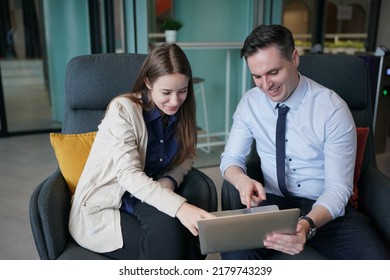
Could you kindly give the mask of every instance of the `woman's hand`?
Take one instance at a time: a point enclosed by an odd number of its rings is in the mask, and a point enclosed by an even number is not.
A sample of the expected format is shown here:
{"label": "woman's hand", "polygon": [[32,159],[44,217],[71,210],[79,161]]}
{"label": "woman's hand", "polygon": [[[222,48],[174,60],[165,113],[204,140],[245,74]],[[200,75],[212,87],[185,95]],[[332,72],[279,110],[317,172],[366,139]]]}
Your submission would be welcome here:
{"label": "woman's hand", "polygon": [[202,209],[190,204],[186,202],[182,204],[182,205],[179,209],[176,214],[176,216],[185,227],[190,230],[190,232],[195,236],[199,235],[198,234],[198,226],[197,222],[201,219],[206,219],[215,218],[215,216]]}
{"label": "woman's hand", "polygon": [[170,189],[173,191],[175,186],[174,186],[173,182],[169,178],[163,177],[159,179],[158,180],[158,181],[161,185],[162,187]]}

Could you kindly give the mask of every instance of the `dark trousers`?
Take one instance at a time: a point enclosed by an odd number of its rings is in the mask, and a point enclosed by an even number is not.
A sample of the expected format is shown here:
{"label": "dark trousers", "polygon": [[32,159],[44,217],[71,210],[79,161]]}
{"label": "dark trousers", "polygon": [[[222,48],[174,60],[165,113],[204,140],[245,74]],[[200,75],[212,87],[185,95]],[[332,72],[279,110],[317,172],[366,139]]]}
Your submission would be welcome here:
{"label": "dark trousers", "polygon": [[166,259],[170,260],[181,259],[205,259],[200,253],[200,251],[197,237],[193,236],[188,229],[183,226],[177,218],[173,218],[156,209],[156,208],[145,203],[139,202],[135,205],[134,215],[121,211],[121,224],[123,240],[124,244],[122,248],[103,254],[114,259],[128,259],[157,260]]}
{"label": "dark trousers", "polygon": [[[303,252],[295,256],[290,256],[286,254],[272,250],[264,249],[257,249],[241,251],[221,253],[221,259],[313,259],[330,259],[337,260],[346,259],[344,260],[390,259],[390,253],[386,245],[380,237],[372,227],[368,218],[356,210],[352,206],[347,205],[345,211],[345,215],[330,222],[318,229],[316,235],[311,239],[307,241]],[[295,208],[300,208],[303,216],[311,210],[314,201],[302,198],[298,198],[294,197],[288,198],[267,194],[267,200],[260,205],[267,205],[274,204],[278,205],[280,209]]]}

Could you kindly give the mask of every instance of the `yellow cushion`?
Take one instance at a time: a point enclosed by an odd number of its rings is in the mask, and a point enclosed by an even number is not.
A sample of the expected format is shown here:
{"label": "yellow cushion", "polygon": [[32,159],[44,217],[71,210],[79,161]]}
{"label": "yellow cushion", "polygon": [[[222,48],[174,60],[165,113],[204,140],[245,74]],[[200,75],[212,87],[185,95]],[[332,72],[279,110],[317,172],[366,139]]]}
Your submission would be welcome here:
{"label": "yellow cushion", "polygon": [[88,132],[90,133],[76,134],[72,134],[50,133],[50,141],[55,153],[59,166],[61,172],[65,180],[72,195],[74,194],[77,184],[82,172],[89,154],[92,145],[96,135],[96,132]]}

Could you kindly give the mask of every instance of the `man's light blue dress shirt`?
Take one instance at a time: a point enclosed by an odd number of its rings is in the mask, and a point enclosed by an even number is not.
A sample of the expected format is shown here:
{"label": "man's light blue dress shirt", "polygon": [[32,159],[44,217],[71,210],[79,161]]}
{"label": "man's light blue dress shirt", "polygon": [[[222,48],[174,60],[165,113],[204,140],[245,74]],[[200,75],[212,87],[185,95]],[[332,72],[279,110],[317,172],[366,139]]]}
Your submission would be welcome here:
{"label": "man's light blue dress shirt", "polygon": [[[300,75],[300,80],[295,92],[283,103],[290,108],[287,115],[286,126],[286,180],[288,189],[294,196],[317,200],[314,205],[321,205],[327,208],[334,218],[344,215],[344,208],[352,193],[353,187],[353,179],[356,151],[356,130],[353,118],[347,104],[333,91],[320,85],[307,77]],[[277,103],[271,101],[258,87],[250,89],[242,98],[233,116],[233,123],[227,144],[222,154],[220,167],[222,175],[229,166],[235,165],[240,167],[245,171],[245,158],[249,153],[253,139],[256,139],[256,147],[261,160],[261,166],[264,177],[264,185],[266,192],[282,196],[277,184],[276,165],[275,134],[277,115]]]}

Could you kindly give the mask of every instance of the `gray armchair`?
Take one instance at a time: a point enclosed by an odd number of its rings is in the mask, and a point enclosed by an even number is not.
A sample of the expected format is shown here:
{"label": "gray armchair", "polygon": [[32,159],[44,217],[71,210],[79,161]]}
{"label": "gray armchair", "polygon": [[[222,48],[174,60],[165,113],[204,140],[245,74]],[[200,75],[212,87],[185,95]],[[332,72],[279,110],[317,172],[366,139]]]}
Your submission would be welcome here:
{"label": "gray armchair", "polygon": [[[62,133],[81,133],[95,131],[103,116],[107,106],[113,97],[122,93],[130,91],[140,67],[146,56],[141,54],[100,54],[75,57],[68,63],[65,86],[65,115],[62,129]],[[30,222],[34,239],[40,259],[107,259],[107,257],[90,251],[81,247],[71,238],[68,228],[68,223],[71,197],[64,179],[59,169],[37,186],[31,197],[29,207]],[[212,180],[199,170],[193,168],[185,178],[181,186],[182,194],[187,197],[189,202],[208,211],[217,211],[217,196],[215,186]]]}
{"label": "gray armchair", "polygon": [[[300,73],[332,89],[340,95],[347,103],[353,115],[355,121],[356,127],[369,127],[370,129],[365,149],[360,178],[358,182],[358,190],[359,194],[358,205],[358,209],[368,217],[380,235],[390,248],[390,179],[378,170],[376,163],[376,158],[374,144],[369,74],[367,66],[363,59],[354,56],[342,55],[319,55],[306,55],[301,57],[299,68]],[[224,181],[222,186],[221,195],[221,205],[223,210],[237,209],[245,207],[240,201],[237,190],[228,182]],[[248,175],[253,178],[261,182],[263,181],[260,160],[253,144],[251,152],[247,160]],[[322,258],[309,248],[305,258]],[[282,254],[276,254],[270,258],[280,258]],[[298,255],[295,258],[303,257]]]}

